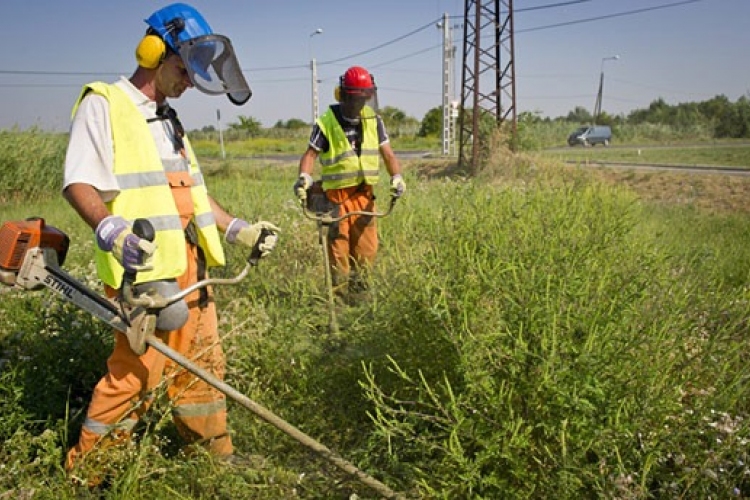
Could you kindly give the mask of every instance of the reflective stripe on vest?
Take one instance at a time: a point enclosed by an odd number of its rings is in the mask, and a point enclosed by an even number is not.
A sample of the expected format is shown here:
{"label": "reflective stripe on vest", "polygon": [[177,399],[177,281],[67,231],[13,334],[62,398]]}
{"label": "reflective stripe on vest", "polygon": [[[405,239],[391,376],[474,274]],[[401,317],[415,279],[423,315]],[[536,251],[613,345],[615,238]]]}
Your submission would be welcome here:
{"label": "reflective stripe on vest", "polygon": [[[357,156],[331,108],[316,121],[329,143],[329,150],[320,154],[320,160],[322,167],[322,188],[327,189],[337,189],[354,186],[364,182],[370,185],[376,185],[379,179],[379,149],[377,127],[377,118],[362,119],[362,140],[361,155]],[[365,107],[360,115],[374,116],[374,112],[371,108]]]}
{"label": "reflective stripe on vest", "polygon": [[[179,277],[187,268],[184,232],[164,170],[175,169],[177,165],[163,165],[146,120],[126,93],[116,86],[100,82],[96,82],[85,86],[74,108],[73,114],[84,97],[90,90],[105,97],[109,104],[114,156],[114,171],[120,192],[114,199],[106,204],[110,212],[121,216],[132,223],[136,218],[146,218],[153,224],[156,234],[157,249],[153,257],[154,270],[138,272],[137,281],[142,282]],[[183,138],[190,162],[190,171],[193,182],[191,190],[199,236],[199,244],[204,251],[209,266],[224,266],[225,260],[220,238],[211,209],[205,184],[189,141]],[[124,270],[109,252],[104,252],[96,248],[97,271],[101,280],[114,288],[119,288]]]}

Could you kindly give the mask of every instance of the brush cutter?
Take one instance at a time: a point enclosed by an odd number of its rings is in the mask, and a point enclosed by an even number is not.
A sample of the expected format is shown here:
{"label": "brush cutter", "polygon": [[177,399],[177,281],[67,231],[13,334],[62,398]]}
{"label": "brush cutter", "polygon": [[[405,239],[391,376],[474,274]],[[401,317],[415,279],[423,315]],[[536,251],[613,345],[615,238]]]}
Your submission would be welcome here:
{"label": "brush cutter", "polygon": [[333,282],[331,271],[329,250],[327,244],[330,227],[334,224],[351,217],[358,216],[368,216],[378,218],[387,217],[392,211],[399,197],[392,195],[387,212],[353,211],[339,216],[335,214],[335,208],[331,209],[324,200],[325,194],[317,185],[309,190],[307,200],[299,200],[304,216],[316,222],[318,229],[318,239],[323,255],[325,275],[325,285],[328,293],[329,315],[329,332],[335,334],[339,333],[339,327],[336,314]]}
{"label": "brush cutter", "polygon": [[[140,294],[134,293],[135,274],[125,272],[120,297],[108,299],[96,294],[61,269],[69,247],[69,238],[61,231],[47,224],[40,217],[21,221],[6,222],[0,228],[0,283],[20,289],[28,290],[49,289],[126,335],[133,351],[140,355],[151,347],[251,411],[259,417],[328,460],[340,469],[386,498],[405,498],[379,481],[359,469],[322,444],[241,393],[166,345],[154,334],[157,315],[160,310],[182,299],[193,291],[211,285],[237,284],[245,278],[251,267],[257,266],[260,256],[258,245],[252,249],[245,268],[234,278],[211,278],[203,280],[172,296],[164,297],[153,291]],[[148,220],[138,218],[133,225],[134,234],[153,241],[154,233],[153,228]]]}

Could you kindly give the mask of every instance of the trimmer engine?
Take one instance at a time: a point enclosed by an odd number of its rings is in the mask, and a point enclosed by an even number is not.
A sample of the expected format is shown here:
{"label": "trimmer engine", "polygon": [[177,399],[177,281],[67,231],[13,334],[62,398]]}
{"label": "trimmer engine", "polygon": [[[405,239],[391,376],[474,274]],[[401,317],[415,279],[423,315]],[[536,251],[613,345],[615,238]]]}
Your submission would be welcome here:
{"label": "trimmer engine", "polygon": [[69,239],[67,235],[55,227],[46,225],[43,218],[31,218],[21,221],[9,221],[0,226],[0,282],[12,286],[28,252],[34,248],[52,248],[56,253],[58,264],[62,265],[66,257],[69,246]]}

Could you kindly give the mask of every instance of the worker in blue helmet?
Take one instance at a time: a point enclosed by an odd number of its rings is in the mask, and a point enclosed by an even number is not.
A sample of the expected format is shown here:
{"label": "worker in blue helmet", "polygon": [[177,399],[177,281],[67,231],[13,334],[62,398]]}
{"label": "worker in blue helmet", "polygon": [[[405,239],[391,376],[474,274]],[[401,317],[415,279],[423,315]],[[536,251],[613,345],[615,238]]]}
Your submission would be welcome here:
{"label": "worker in blue helmet", "polygon": [[[124,271],[137,272],[136,289],[171,297],[191,288],[185,298],[158,312],[155,332],[168,346],[221,380],[225,372],[225,359],[218,334],[217,312],[211,287],[197,288],[192,286],[208,277],[210,269],[226,263],[222,242],[259,248],[263,257],[274,249],[279,228],[265,221],[251,223],[226,211],[210,194],[188,137],[170,103],[192,86],[208,94],[227,94],[237,105],[248,101],[251,95],[228,39],[213,32],[204,18],[190,6],[180,3],[167,6],[147,18],[148,30],[136,49],[137,68],[130,78],[122,77],[114,83],[94,82],[85,85],[75,105],[64,166],[63,195],[93,231],[97,272],[109,298],[119,296]],[[173,420],[187,447],[202,446],[218,457],[235,458],[227,423],[226,397],[219,391],[176,366],[151,348],[137,353],[123,333],[115,332],[115,345],[107,364],[108,372],[96,385],[77,444],[67,453],[66,469],[72,472],[88,461],[105,466],[109,447],[128,439],[140,418],[152,403],[155,387],[164,385],[170,398]],[[133,230],[133,222],[140,217],[151,221],[156,233],[153,241],[142,239]],[[91,485],[102,477],[85,478]]]}

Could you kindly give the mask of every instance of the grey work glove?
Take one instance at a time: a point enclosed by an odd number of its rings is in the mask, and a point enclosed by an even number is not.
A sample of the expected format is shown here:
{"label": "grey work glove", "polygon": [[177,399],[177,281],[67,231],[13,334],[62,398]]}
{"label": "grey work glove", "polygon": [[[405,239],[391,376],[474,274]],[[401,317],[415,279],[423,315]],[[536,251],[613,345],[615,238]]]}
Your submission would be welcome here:
{"label": "grey work glove", "polygon": [[[274,248],[278,239],[277,233],[282,230],[270,222],[262,221],[255,224],[251,225],[246,221],[241,219],[235,218],[230,223],[226,230],[225,237],[228,243],[239,243],[253,249],[258,242],[258,248],[261,253],[261,258],[267,256]],[[261,235],[263,228],[271,232],[263,237],[263,241],[258,241]]]}
{"label": "grey work glove", "polygon": [[404,193],[406,189],[405,183],[401,174],[396,174],[391,177],[390,184],[390,190],[391,196],[396,198],[400,198]]}
{"label": "grey work glove", "polygon": [[306,201],[307,197],[307,191],[313,184],[313,179],[311,175],[304,172],[300,174],[293,187],[294,192],[299,201],[302,202]]}
{"label": "grey work glove", "polygon": [[132,232],[130,224],[120,216],[108,216],[99,223],[96,229],[97,244],[101,250],[110,252],[126,271],[149,271],[153,269],[151,259],[158,246],[154,243],[138,237]]}

